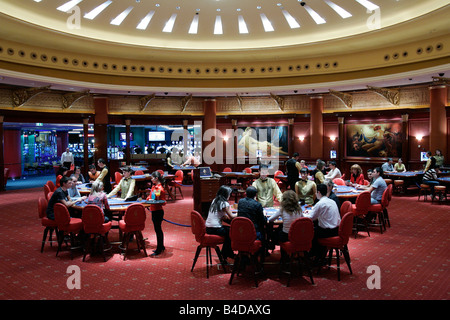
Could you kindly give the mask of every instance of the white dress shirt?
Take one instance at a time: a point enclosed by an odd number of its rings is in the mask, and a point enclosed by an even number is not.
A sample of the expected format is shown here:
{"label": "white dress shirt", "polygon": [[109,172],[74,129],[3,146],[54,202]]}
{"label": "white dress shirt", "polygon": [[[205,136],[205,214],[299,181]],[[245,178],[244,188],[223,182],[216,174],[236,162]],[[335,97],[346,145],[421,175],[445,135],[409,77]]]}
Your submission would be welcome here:
{"label": "white dress shirt", "polygon": [[69,162],[74,163],[74,158],[72,153],[70,152],[65,152],[63,153],[62,154],[61,159],[61,163]]}
{"label": "white dress shirt", "polygon": [[304,212],[304,216],[312,219],[313,220],[318,220],[318,226],[322,228],[326,228],[331,229],[338,227],[341,221],[339,210],[335,201],[325,196],[323,196],[310,212]]}

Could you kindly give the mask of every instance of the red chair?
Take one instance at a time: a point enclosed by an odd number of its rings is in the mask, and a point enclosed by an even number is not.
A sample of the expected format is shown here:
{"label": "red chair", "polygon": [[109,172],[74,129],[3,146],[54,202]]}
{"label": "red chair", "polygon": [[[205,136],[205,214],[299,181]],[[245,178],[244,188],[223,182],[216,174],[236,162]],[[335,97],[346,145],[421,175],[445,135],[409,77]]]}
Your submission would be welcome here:
{"label": "red chair", "polygon": [[280,178],[277,178],[278,175],[283,175],[283,172],[281,170],[277,170],[274,174],[274,180],[278,183],[281,181]]}
{"label": "red chair", "polygon": [[[385,214],[384,213],[389,203],[389,188],[386,188],[382,194],[382,198],[380,204],[370,204],[372,205],[368,208],[369,213],[373,213],[377,215],[378,219],[378,223],[371,223],[369,220],[369,226],[374,227],[380,227],[380,233],[383,233],[383,227],[386,231],[385,218],[384,219]],[[392,184],[388,185],[392,187]]]}
{"label": "red chair", "polygon": [[[112,225],[111,221],[105,223],[104,215],[103,211],[99,206],[95,205],[88,205],[83,208],[82,212],[82,216],[83,228],[86,236],[83,260],[84,263],[86,256],[88,252],[92,255],[91,244],[94,244],[95,249],[95,243],[98,238],[100,246],[104,261],[106,262],[105,251],[112,249],[107,238]],[[105,242],[109,245],[106,249],[105,247]]]}
{"label": "red chair", "polygon": [[387,208],[392,199],[393,189],[394,188],[392,184],[391,184],[386,187],[389,189],[388,200],[388,204],[386,208],[386,210],[384,210],[384,218],[388,225],[388,227],[391,227]]}
{"label": "red chair", "polygon": [[250,167],[246,167],[244,170],[246,173],[251,174],[252,173],[252,169]]}
{"label": "red chair", "polygon": [[38,202],[38,211],[39,217],[41,220],[41,224],[45,227],[43,235],[42,243],[41,248],[41,253],[43,252],[48,233],[50,230],[50,233],[48,237],[51,247],[52,245],[52,235],[54,230],[55,232],[56,236],[58,231],[57,228],[57,224],[55,221],[48,218],[47,217],[46,213],[48,202],[45,198],[41,197],[39,197]]}
{"label": "red chair", "polygon": [[47,196],[47,201],[49,201],[52,196],[54,192],[49,192]]}
{"label": "red chair", "polygon": [[68,234],[70,241],[69,248],[71,256],[71,259],[73,259],[73,250],[80,248],[82,246],[75,246],[75,236],[79,234],[83,227],[83,223],[81,219],[77,218],[71,218],[68,210],[66,206],[60,203],[56,203],[54,206],[54,210],[55,222],[57,223],[58,233],[58,247],[56,257],[61,249],[62,243],[64,239],[65,234]]}
{"label": "red chair", "polygon": [[233,269],[230,278],[229,283],[231,286],[233,278],[235,274],[239,269],[241,261],[243,256],[247,256],[252,264],[254,270],[254,274],[255,286],[258,287],[258,283],[256,277],[258,261],[257,256],[258,250],[259,252],[262,246],[261,241],[256,239],[256,231],[253,222],[249,219],[245,217],[236,217],[231,221],[230,232],[231,245],[233,251],[239,251],[235,259]]}
{"label": "red chair", "polygon": [[162,175],[160,176],[164,176],[164,171],[160,169],[158,169],[157,172],[158,172]]}
{"label": "red chair", "polygon": [[[355,222],[356,228],[355,239],[357,235],[359,230],[358,226],[364,226],[366,231],[367,231],[368,236],[370,236],[368,225],[368,223],[365,217],[368,212],[369,208],[371,204],[371,196],[370,192],[366,191],[361,193],[357,196],[357,198],[354,205],[353,203],[351,211],[353,214],[355,218]],[[360,220],[363,223],[359,223]]]}
{"label": "red chair", "polygon": [[135,175],[144,175],[144,172],[141,170],[137,170],[136,172],[135,170]]}
{"label": "red chair", "polygon": [[347,201],[349,200],[343,202],[340,209],[340,213],[341,219],[347,212],[351,212],[352,210],[352,205],[351,201]]}
{"label": "red chair", "polygon": [[[170,187],[170,191],[174,196],[174,199],[176,199],[176,190],[178,189],[183,200],[184,198],[181,188],[184,177],[184,174],[182,170],[177,170],[175,173],[175,177],[173,181],[171,181],[169,185]],[[172,190],[174,190],[174,192],[172,193]]]}
{"label": "red chair", "polygon": [[232,169],[229,167],[227,167],[223,169],[223,172],[232,172]]}
{"label": "red chair", "polygon": [[349,238],[352,232],[353,226],[353,215],[351,212],[347,212],[342,219],[339,227],[338,236],[334,237],[318,239],[319,245],[326,246],[329,251],[328,260],[328,268],[330,268],[332,258],[334,249],[336,252],[336,256],[338,276],[338,281],[340,281],[340,257],[341,253],[342,253],[349,269],[351,275],[352,273],[350,257],[347,245],[349,241]]}
{"label": "red chair", "polygon": [[345,185],[345,181],[341,178],[335,178],[334,180],[333,178],[333,183],[337,185],[343,185],[343,186]]}
{"label": "red chair", "polygon": [[115,183],[117,186],[120,182],[123,176],[120,172],[116,171],[115,174]]}
{"label": "red chair", "polygon": [[58,175],[56,179],[55,188],[55,189],[59,187],[60,187],[60,181],[62,177],[62,175]]}
{"label": "red chair", "polygon": [[50,189],[50,191],[54,192],[56,189],[56,187],[54,183],[50,180],[48,180],[46,184],[47,184]]}
{"label": "red chair", "polygon": [[193,272],[196,263],[202,248],[206,248],[206,266],[207,278],[209,278],[209,266],[212,265],[212,261],[211,248],[214,248],[222,266],[226,273],[226,265],[219,248],[219,245],[224,243],[224,237],[215,235],[206,234],[206,229],[205,222],[202,216],[198,212],[193,210],[191,213],[191,230],[194,235],[196,240],[199,244],[197,248],[192,267],[190,272]]}
{"label": "red chair", "polygon": [[46,200],[49,200],[48,195],[51,191],[49,186],[46,184],[44,186],[44,195]]}
{"label": "red chair", "polygon": [[285,251],[289,256],[289,260],[290,270],[287,285],[289,287],[290,282],[293,271],[293,260],[296,258],[303,260],[303,264],[307,267],[310,279],[312,284],[314,284],[311,268],[311,262],[309,256],[309,251],[312,245],[312,240],[314,236],[314,226],[312,220],[308,218],[303,217],[295,220],[291,225],[288,236],[289,241],[280,243],[281,249]]}
{"label": "red chair", "polygon": [[119,230],[123,233],[122,240],[122,247],[125,251],[124,256],[124,261],[127,255],[130,237],[133,235],[135,236],[138,250],[140,252],[141,246],[143,250],[146,257],[148,256],[146,249],[146,245],[142,233],[145,227],[146,215],[145,209],[143,205],[139,203],[135,203],[128,207],[122,220],[119,221]]}

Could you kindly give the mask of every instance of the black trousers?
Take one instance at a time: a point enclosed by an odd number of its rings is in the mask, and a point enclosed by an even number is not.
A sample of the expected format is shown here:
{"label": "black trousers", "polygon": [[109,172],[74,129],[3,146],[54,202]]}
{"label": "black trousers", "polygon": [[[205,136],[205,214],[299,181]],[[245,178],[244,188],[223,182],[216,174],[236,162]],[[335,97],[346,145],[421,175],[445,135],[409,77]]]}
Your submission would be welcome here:
{"label": "black trousers", "polygon": [[[322,238],[326,238],[338,236],[339,228],[340,227],[331,228],[333,229],[327,228],[322,228],[319,226],[315,224],[314,229],[314,235],[312,243],[312,246],[310,254],[319,258],[325,257],[327,252],[325,247],[321,246],[318,242],[318,239]],[[317,221],[314,222],[317,223]]]}
{"label": "black trousers", "polygon": [[156,235],[157,241],[157,246],[156,250],[160,250],[164,249],[164,236],[162,228],[162,224],[164,216],[164,210],[155,210],[157,211],[152,211],[152,221],[154,226],[154,230]]}
{"label": "black trousers", "polygon": [[225,238],[221,251],[221,253],[224,259],[235,256],[234,255],[234,254],[231,247],[231,240],[229,234],[230,228],[227,226],[223,226],[219,228],[213,228],[207,227],[206,229],[206,233],[208,234],[221,236]]}

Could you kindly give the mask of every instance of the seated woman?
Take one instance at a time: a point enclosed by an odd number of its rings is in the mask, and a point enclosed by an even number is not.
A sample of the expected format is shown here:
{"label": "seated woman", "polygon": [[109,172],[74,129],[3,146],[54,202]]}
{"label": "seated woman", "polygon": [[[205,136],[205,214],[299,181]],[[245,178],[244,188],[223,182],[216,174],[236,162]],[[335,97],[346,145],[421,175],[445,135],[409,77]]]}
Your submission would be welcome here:
{"label": "seated woman", "polygon": [[299,204],[299,200],[296,193],[292,190],[288,190],[283,193],[283,198],[281,202],[280,210],[269,218],[268,221],[271,222],[275,221],[277,218],[281,216],[283,221],[283,225],[279,234],[279,242],[285,242],[289,240],[288,237],[289,230],[292,223],[295,220],[302,217],[302,210]]}
{"label": "seated woman", "polygon": [[303,203],[305,203],[309,205],[313,205],[315,200],[316,194],[316,184],[315,182],[308,179],[308,171],[305,167],[300,170],[301,179],[295,184],[295,192],[299,200]]}
{"label": "seated woman", "polygon": [[218,235],[224,237],[225,239],[221,252],[222,255],[225,260],[229,257],[234,259],[234,254],[231,248],[231,240],[229,236],[230,227],[222,224],[223,217],[230,220],[237,216],[231,212],[231,208],[228,202],[230,196],[232,191],[230,187],[222,185],[217,192],[215,199],[212,201],[205,224],[206,226],[206,233],[209,234]]}
{"label": "seated woman", "polygon": [[314,175],[314,178],[316,185],[324,183],[325,179],[325,177],[323,173],[324,168],[325,164],[326,163],[321,160],[318,160],[317,167],[317,171]]}
{"label": "seated woman", "polygon": [[84,177],[81,173],[81,169],[78,165],[77,167],[76,165],[74,173],[70,176],[73,177],[75,177],[76,180],[73,182],[78,183],[84,183],[86,182]]}
{"label": "seated woman", "polygon": [[325,175],[325,179],[331,180],[332,182],[335,178],[339,178],[343,175],[341,175],[341,171],[337,168],[336,163],[335,161],[330,161],[329,164],[329,166],[331,170]]}
{"label": "seated woman", "polygon": [[[95,181],[92,185],[90,194],[87,199],[87,205],[91,204],[96,205],[101,208],[104,212],[104,217],[105,222],[107,222],[111,220],[111,218],[109,212],[110,207],[108,202],[106,193],[104,192],[103,191],[104,187],[102,182],[100,181]],[[105,212],[106,208],[107,212]]]}
{"label": "seated woman", "polygon": [[401,158],[399,158],[397,163],[394,166],[394,171],[397,172],[405,172],[406,170],[406,168],[404,164],[403,163]]}
{"label": "seated woman", "polygon": [[357,164],[353,164],[350,169],[351,173],[350,178],[350,184],[353,185],[364,185],[364,175],[363,175],[361,167]]}
{"label": "seated woman", "polygon": [[437,181],[436,164],[436,160],[433,156],[430,159],[430,164],[428,169],[424,174],[422,182],[425,184],[430,185],[432,197],[434,198],[434,187],[440,183]]}

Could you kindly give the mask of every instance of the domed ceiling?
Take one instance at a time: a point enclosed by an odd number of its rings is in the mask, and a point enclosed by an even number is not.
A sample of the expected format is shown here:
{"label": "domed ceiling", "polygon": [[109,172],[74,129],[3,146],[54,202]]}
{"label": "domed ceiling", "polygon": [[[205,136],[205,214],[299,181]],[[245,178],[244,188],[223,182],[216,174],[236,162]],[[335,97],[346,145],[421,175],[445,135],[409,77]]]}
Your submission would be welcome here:
{"label": "domed ceiling", "polygon": [[[354,84],[348,83],[366,77],[362,74],[345,78],[343,74],[367,69],[360,60],[370,60],[371,50],[379,50],[380,61],[372,64],[380,70],[389,66],[398,55],[402,56],[401,48],[410,44],[417,57],[403,53],[404,65],[423,62],[425,55],[419,56],[419,49],[427,50],[427,46],[433,46],[435,55],[424,60],[442,60],[437,63],[427,63],[411,68],[399,68],[391,72],[381,72],[379,81],[389,84],[407,84],[413,76],[415,82],[430,82],[432,77],[450,71],[449,64],[441,61],[448,56],[449,20],[449,1],[439,0],[277,0],[114,0],[2,0],[0,8],[0,40],[33,48],[44,48],[49,51],[90,57],[99,61],[102,57],[119,61],[135,61],[137,70],[160,70],[157,75],[140,74],[140,79],[150,83],[93,81],[90,88],[113,88],[118,92],[127,87],[137,91],[159,88],[154,79],[163,79],[159,89],[175,93],[189,89],[186,81],[200,79],[212,80],[211,84],[194,83],[195,91],[219,94],[239,88],[256,91],[276,89],[281,93],[284,89],[316,87],[318,82],[324,83],[323,79],[305,80],[306,74],[291,74],[295,69],[304,71],[306,66],[303,61],[310,61],[307,66],[325,66],[308,75],[326,77],[331,74],[342,74],[329,80],[342,87],[355,88]],[[17,68],[8,72],[4,67],[0,72],[4,83],[32,79]],[[47,80],[45,72],[35,72],[34,84],[62,84],[51,71]],[[74,89],[88,86],[77,79],[64,77]],[[234,86],[226,82],[233,79],[242,81]],[[273,63],[275,72],[269,75],[261,73],[271,69]],[[22,63],[38,66],[36,61],[26,61]],[[109,74],[104,67],[98,74]],[[386,59],[387,55],[393,55],[393,60]],[[352,58],[356,62],[352,71]],[[234,74],[228,70],[238,70]]]}

